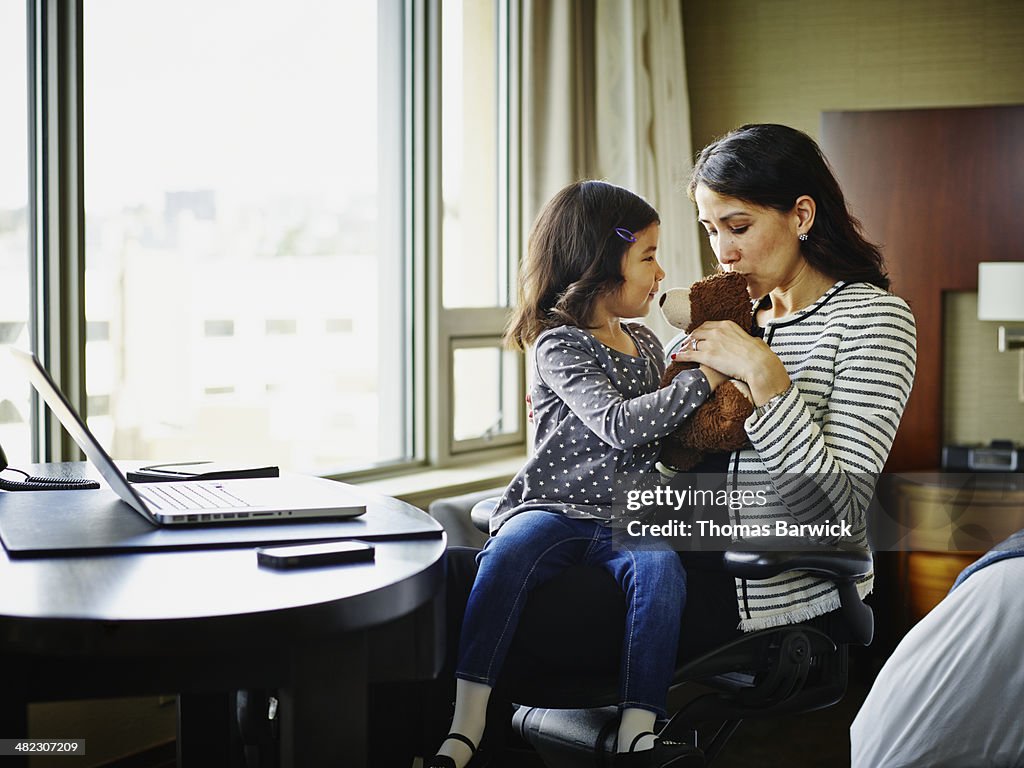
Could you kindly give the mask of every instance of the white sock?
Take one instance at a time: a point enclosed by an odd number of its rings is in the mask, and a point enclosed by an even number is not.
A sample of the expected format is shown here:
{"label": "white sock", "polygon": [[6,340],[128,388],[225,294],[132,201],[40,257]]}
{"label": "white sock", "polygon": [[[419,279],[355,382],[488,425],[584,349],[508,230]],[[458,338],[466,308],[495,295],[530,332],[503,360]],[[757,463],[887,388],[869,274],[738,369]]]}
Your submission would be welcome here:
{"label": "white sock", "polygon": [[[459,733],[469,738],[478,748],[485,728],[487,706],[492,688],[486,684],[460,679],[456,680],[456,694],[455,711],[450,732]],[[451,757],[459,768],[465,765],[473,755],[470,748],[462,742],[454,739],[446,739],[436,754]]]}
{"label": "white sock", "polygon": [[[654,731],[656,719],[655,713],[641,708],[630,707],[623,709],[621,713],[617,739],[617,752],[621,753],[629,751],[634,739],[641,733]],[[650,734],[640,739],[634,747],[634,751],[641,751],[652,749],[655,744],[655,736]]]}

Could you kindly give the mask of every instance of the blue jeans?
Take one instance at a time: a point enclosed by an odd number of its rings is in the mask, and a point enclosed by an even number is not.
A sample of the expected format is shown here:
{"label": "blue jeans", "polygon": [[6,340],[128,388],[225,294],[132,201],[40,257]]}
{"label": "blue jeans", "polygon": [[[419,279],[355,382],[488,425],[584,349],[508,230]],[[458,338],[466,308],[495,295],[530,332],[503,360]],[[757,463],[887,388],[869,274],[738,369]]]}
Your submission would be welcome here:
{"label": "blue jeans", "polygon": [[572,519],[558,513],[532,509],[512,517],[486,545],[477,557],[479,569],[470,594],[461,635],[456,677],[493,686],[504,662],[530,592],[574,564],[596,565],[610,572],[628,598],[620,674],[621,706],[647,709],[663,717],[678,646],[680,620],[686,597],[686,576],[676,551],[647,542],[638,550],[612,548],[612,530],[591,520]]}

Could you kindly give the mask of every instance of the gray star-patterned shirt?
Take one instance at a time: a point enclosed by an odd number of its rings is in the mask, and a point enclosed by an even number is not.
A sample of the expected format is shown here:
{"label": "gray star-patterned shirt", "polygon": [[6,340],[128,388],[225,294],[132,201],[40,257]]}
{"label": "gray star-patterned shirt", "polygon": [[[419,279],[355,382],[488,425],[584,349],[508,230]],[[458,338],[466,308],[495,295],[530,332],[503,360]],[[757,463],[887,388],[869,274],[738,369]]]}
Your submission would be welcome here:
{"label": "gray star-patterned shirt", "polygon": [[541,509],[608,523],[613,518],[612,501],[616,480],[625,476],[652,471],[658,458],[661,439],[675,430],[711,393],[707,379],[698,369],[680,372],[669,386],[658,389],[664,365],[662,344],[651,330],[639,323],[624,323],[622,327],[635,343],[640,355],[635,357],[607,347],[586,330],[566,325],[543,332],[534,346],[534,381],[532,397],[535,428],[534,454],[508,486],[489,522],[492,535],[511,517],[526,510]]}

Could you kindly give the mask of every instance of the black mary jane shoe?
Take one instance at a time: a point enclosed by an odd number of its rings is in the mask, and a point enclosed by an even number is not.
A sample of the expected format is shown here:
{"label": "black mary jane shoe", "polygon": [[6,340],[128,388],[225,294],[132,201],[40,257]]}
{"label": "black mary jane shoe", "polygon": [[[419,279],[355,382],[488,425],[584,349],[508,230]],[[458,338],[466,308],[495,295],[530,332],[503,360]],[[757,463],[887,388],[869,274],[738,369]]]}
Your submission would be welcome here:
{"label": "black mary jane shoe", "polygon": [[[701,751],[691,745],[659,738],[654,732],[649,731],[638,734],[633,740],[628,752],[614,754],[612,762],[613,768],[686,768],[703,765],[703,757]],[[653,748],[640,751],[633,751],[640,739],[651,734],[657,739]]]}
{"label": "black mary jane shoe", "polygon": [[[450,739],[462,742],[470,748],[471,752],[471,757],[467,767],[473,765],[477,750],[477,746],[467,737],[457,732],[453,732],[446,735],[442,743]],[[455,762],[450,756],[435,755],[425,764],[425,768],[455,768]]]}

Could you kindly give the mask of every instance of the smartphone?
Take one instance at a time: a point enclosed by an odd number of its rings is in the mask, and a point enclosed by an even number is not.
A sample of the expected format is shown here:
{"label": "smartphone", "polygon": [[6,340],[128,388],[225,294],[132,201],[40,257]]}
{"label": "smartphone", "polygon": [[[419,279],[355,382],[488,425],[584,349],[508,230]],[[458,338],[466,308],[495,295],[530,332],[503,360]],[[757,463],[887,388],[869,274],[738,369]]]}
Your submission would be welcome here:
{"label": "smartphone", "polygon": [[359,541],[336,541],[311,544],[265,547],[257,548],[257,558],[260,565],[281,569],[289,569],[370,561],[374,559],[375,554],[373,545]]}

